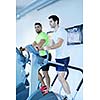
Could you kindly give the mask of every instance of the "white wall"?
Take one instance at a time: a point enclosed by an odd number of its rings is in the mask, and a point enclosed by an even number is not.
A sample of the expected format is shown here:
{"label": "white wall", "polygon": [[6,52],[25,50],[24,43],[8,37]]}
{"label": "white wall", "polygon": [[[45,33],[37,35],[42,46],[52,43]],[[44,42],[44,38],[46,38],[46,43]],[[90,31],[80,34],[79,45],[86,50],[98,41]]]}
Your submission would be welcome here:
{"label": "white wall", "polygon": [[52,5],[45,8],[39,11],[34,10],[33,12],[29,13],[25,16],[23,17],[19,20],[17,20],[16,25],[17,28],[16,29],[17,33],[16,31],[17,34],[16,39],[17,46],[23,45],[27,45],[26,44],[33,41],[34,40],[34,36],[35,32],[33,29],[33,25],[36,21],[40,21],[43,25],[44,32],[45,30],[46,32],[50,30],[51,30],[49,25],[48,22],[48,16],[52,14],[55,14],[59,16],[61,21],[61,26],[66,27],[72,26],[83,23],[83,17],[82,12],[83,14],[82,10],[83,8],[82,4],[82,0],[62,0],[58,2],[53,4]]}
{"label": "white wall", "polygon": [[[58,15],[60,17],[61,23],[60,25],[64,27],[68,27],[81,24],[83,23],[83,0],[62,0],[58,2],[39,11],[37,11],[35,10],[23,17],[19,20],[17,20],[16,25],[16,45],[17,47],[22,46],[24,46],[28,44],[33,42],[35,38],[35,33],[34,29],[33,24],[38,21],[42,23],[43,27],[43,30],[46,32],[50,30],[51,30],[48,23],[48,19],[47,19],[49,15],[54,14]],[[71,58],[70,64],[73,65],[83,68],[83,45],[77,45],[73,46],[70,46],[70,50]],[[70,74],[72,75],[68,78],[70,85],[71,83],[71,89],[73,90],[77,84],[76,81],[78,82],[79,81],[81,76],[76,72],[71,71]],[[50,77],[53,77],[56,73],[55,69],[53,68],[51,68],[49,72],[50,76]],[[82,100],[82,87],[77,98],[77,100]],[[54,86],[58,87],[59,82],[55,82],[58,83]],[[54,89],[57,93],[57,89],[54,88]],[[53,72],[53,73],[50,72],[54,71]],[[52,80],[52,78],[51,78],[51,82]]]}

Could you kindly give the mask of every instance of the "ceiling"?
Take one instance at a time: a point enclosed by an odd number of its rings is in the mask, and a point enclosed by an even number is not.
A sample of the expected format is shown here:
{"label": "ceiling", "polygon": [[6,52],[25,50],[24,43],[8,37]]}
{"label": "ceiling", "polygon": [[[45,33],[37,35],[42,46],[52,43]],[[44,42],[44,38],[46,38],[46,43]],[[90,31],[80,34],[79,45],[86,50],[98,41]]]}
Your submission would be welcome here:
{"label": "ceiling", "polygon": [[19,9],[23,8],[24,6],[33,1],[38,1],[36,0],[16,0],[16,8]]}
{"label": "ceiling", "polygon": [[22,9],[28,4],[32,2],[39,1],[37,0],[16,0],[16,12],[20,11]]}
{"label": "ceiling", "polygon": [[28,3],[32,1],[37,1],[35,0],[16,0],[16,6],[18,7],[22,7]]}
{"label": "ceiling", "polygon": [[59,0],[16,0],[16,18],[17,20],[21,18],[23,16],[32,11],[36,9],[36,10],[40,10],[56,2],[61,1]]}

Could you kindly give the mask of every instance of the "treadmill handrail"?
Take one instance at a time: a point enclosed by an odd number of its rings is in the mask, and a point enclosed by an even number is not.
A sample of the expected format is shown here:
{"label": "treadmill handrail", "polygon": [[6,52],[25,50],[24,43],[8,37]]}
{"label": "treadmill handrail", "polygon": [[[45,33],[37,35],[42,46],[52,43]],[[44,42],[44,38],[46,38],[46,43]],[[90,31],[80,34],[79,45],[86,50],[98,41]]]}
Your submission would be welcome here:
{"label": "treadmill handrail", "polygon": [[75,66],[68,65],[68,68],[73,69],[79,71],[83,74],[83,69],[82,69],[78,67],[73,67]]}
{"label": "treadmill handrail", "polygon": [[[70,65],[68,65],[68,69],[69,68],[80,71],[83,75],[83,69],[82,69],[78,67],[74,67]],[[59,63],[57,63],[53,61],[48,61],[48,63],[55,65],[59,65],[63,67],[64,65],[65,64]]]}

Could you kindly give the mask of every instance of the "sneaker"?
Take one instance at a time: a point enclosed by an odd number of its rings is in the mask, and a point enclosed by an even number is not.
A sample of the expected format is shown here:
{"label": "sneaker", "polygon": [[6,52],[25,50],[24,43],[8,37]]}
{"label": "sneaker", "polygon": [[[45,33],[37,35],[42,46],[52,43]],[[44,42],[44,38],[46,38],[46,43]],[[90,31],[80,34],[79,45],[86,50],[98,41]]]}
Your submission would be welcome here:
{"label": "sneaker", "polygon": [[65,96],[64,95],[63,100],[68,100],[68,98],[69,97]]}
{"label": "sneaker", "polygon": [[42,86],[41,85],[40,90],[43,94],[43,95],[48,94],[49,91],[48,90],[47,86]]}
{"label": "sneaker", "polygon": [[70,97],[69,99],[69,97],[65,95],[63,98],[63,100],[72,100],[74,99]]}

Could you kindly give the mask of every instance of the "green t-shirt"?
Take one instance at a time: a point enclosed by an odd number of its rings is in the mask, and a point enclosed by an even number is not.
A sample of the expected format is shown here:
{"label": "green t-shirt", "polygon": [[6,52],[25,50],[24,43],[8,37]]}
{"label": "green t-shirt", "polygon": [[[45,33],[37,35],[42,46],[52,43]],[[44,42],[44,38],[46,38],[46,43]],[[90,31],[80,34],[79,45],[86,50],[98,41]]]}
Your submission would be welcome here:
{"label": "green t-shirt", "polygon": [[[50,44],[48,43],[50,42],[48,36],[45,32],[42,32],[38,34],[35,40],[36,43],[38,44],[42,38],[43,39],[45,40],[45,42],[42,47],[44,47]],[[39,52],[40,56],[45,56],[46,55],[46,51],[44,50],[40,50]]]}

